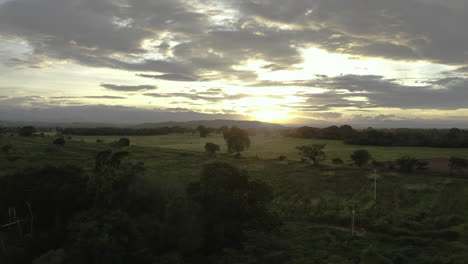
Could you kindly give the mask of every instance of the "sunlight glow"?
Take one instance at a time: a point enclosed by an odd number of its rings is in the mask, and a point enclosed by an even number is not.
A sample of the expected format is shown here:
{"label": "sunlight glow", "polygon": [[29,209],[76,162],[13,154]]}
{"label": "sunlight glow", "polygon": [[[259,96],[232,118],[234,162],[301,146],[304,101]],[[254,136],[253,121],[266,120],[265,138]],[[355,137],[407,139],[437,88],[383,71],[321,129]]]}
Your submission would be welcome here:
{"label": "sunlight glow", "polygon": [[257,120],[267,122],[271,122],[271,121],[287,119],[289,118],[288,114],[286,111],[271,109],[265,109],[252,113],[254,114],[250,114]]}

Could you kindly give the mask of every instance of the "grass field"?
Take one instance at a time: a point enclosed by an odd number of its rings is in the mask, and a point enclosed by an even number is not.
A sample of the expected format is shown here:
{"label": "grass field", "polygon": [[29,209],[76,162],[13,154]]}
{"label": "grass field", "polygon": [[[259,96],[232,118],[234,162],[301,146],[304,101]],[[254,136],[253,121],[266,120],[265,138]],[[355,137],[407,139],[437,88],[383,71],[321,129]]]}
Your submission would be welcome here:
{"label": "grass field", "polygon": [[[247,157],[258,157],[262,159],[271,159],[278,158],[281,154],[292,160],[299,160],[299,156],[296,147],[301,145],[310,144],[327,144],[325,151],[329,160],[336,158],[341,158],[349,161],[350,154],[354,151],[360,149],[367,149],[377,161],[394,160],[405,155],[409,155],[419,159],[438,158],[447,158],[454,156],[468,158],[468,149],[419,147],[405,147],[365,146],[347,145],[339,140],[330,140],[304,139],[289,137],[259,135],[251,137],[251,148],[241,154]],[[226,152],[226,145],[221,135],[212,135],[207,138],[203,138],[189,134],[170,134],[172,135],[154,136],[139,136],[129,137],[132,145],[151,147],[158,147],[172,149],[203,152],[205,143],[210,142],[217,144],[221,146],[221,152]],[[95,142],[98,138],[103,140],[106,144],[121,138],[117,136],[107,136],[103,137],[91,136],[73,136],[73,139],[78,141],[82,139],[87,142]]]}
{"label": "grass field", "polygon": [[[326,257],[331,250],[341,257],[349,257],[364,249],[371,243],[384,244],[380,247],[391,249],[416,263],[425,263],[425,257],[435,253],[434,247],[442,247],[461,256],[468,251],[467,245],[461,242],[446,242],[440,239],[433,243],[432,235],[442,231],[453,230],[463,232],[467,228],[468,210],[468,179],[430,176],[423,173],[415,174],[402,174],[395,172],[379,173],[378,178],[378,204],[373,199],[373,176],[371,171],[345,165],[316,167],[298,161],[296,146],[315,143],[327,144],[327,158],[341,157],[347,160],[352,151],[363,148],[368,149],[377,159],[386,160],[395,159],[403,155],[410,155],[420,158],[447,157],[452,156],[468,157],[468,149],[444,149],[413,147],[374,147],[345,145],[339,141],[308,140],[292,138],[255,136],[251,138],[253,146],[243,154],[246,158],[236,159],[229,155],[222,153],[215,156],[203,153],[205,142],[213,142],[221,145],[225,153],[225,145],[221,136],[204,138],[180,135],[129,137],[132,143],[130,147],[122,149],[131,152],[127,160],[144,162],[146,170],[145,176],[146,188],[153,188],[171,196],[183,194],[188,183],[198,180],[202,165],[214,161],[225,161],[247,171],[251,177],[268,183],[273,189],[275,197],[272,207],[286,223],[284,238],[296,248],[300,244],[302,249],[294,252],[296,263],[305,263],[314,257],[318,259],[319,253]],[[11,144],[18,159],[11,162],[0,155],[0,176],[27,167],[69,164],[82,167],[91,173],[96,153],[111,148],[107,144],[121,137],[100,137],[105,143],[96,143],[97,137],[73,136],[64,147],[52,146],[52,137],[39,138],[0,137],[0,145]],[[311,250],[317,242],[332,239],[335,246],[340,244],[333,239],[344,239],[337,230],[327,232],[323,226],[349,228],[352,200],[358,200],[357,228],[366,228],[369,232],[367,239],[350,245],[355,251],[344,253],[340,245],[333,249],[321,248]],[[421,244],[416,252],[405,252],[405,246],[413,241]],[[288,160],[280,161],[276,158],[280,155],[288,156]]]}

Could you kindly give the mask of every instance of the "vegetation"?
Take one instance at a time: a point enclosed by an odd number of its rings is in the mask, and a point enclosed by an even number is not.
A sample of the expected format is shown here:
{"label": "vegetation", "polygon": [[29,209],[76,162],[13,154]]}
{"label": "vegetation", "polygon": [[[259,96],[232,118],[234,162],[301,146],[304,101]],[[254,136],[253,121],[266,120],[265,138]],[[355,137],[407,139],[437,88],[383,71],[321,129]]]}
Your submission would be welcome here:
{"label": "vegetation", "polygon": [[[327,156],[347,162],[356,148],[338,141],[257,135],[251,138],[251,148],[245,151],[244,159],[233,159],[232,155],[220,154],[215,157],[201,153],[205,144],[211,142],[227,150],[223,135],[213,135],[208,138],[193,137],[189,133],[158,136],[127,137],[133,144],[123,149],[108,150],[109,144],[96,143],[95,136],[73,136],[62,151],[45,152],[52,139],[47,137],[0,137],[0,146],[10,145],[13,150],[0,153],[0,226],[9,223],[8,208],[15,208],[23,233],[21,237],[17,225],[0,229],[0,237],[4,239],[6,252],[0,249],[0,263],[259,263],[464,263],[468,257],[468,175],[456,170],[455,177],[449,177],[449,156],[466,159],[467,149],[439,149],[416,147],[399,148],[367,146],[367,150],[378,160],[392,161],[404,156],[413,157],[418,160],[445,157],[447,172],[429,170],[421,172],[415,167],[414,172],[402,174],[398,171],[379,170],[377,184],[377,200],[373,200],[373,173],[350,166],[331,166],[333,159],[321,161],[322,166],[311,166],[299,162],[296,146],[311,144],[328,144],[323,150]],[[351,200],[356,201],[356,229],[359,236],[350,236]],[[118,141],[122,136],[98,136],[106,142]],[[279,162],[279,156],[288,157],[287,162]],[[20,157],[10,162],[7,157]]]}
{"label": "vegetation", "polygon": [[212,154],[214,154],[218,151],[220,150],[220,146],[216,144],[208,142],[208,143],[205,144],[205,152]]}
{"label": "vegetation", "polygon": [[418,163],[418,161],[416,158],[408,156],[403,156],[396,161],[399,167],[400,172],[404,172],[408,173],[413,172],[416,167]]}
{"label": "vegetation", "polygon": [[366,150],[362,149],[364,150],[358,150],[354,152],[351,154],[351,158],[357,166],[361,168],[368,164],[372,157],[370,153]]}
{"label": "vegetation", "polygon": [[223,136],[227,144],[228,152],[231,153],[237,153],[241,152],[250,147],[250,139],[247,131],[241,129],[237,127],[232,127],[224,132],[223,131]]}
{"label": "vegetation", "polygon": [[298,150],[300,155],[311,160],[315,166],[316,165],[317,165],[326,158],[326,153],[322,150],[327,146],[323,144],[322,145],[316,144],[312,144],[314,145],[306,145],[297,147]]}
{"label": "vegetation", "polygon": [[464,148],[468,147],[468,131],[455,128],[449,130],[435,129],[428,130],[420,129],[383,129],[379,130],[375,129],[369,129],[357,131],[345,139],[346,144],[365,145],[388,146],[422,146],[439,147],[460,148]]}
{"label": "vegetation", "polygon": [[23,127],[18,130],[18,134],[21,136],[26,137],[32,136],[36,131],[36,128],[32,126],[27,126]]}
{"label": "vegetation", "polygon": [[463,158],[452,157],[449,159],[450,175],[461,173],[466,169],[468,168],[468,160]]}
{"label": "vegetation", "polygon": [[54,145],[63,146],[64,146],[66,142],[64,138],[62,137],[58,137],[60,138],[56,138],[53,142]]}

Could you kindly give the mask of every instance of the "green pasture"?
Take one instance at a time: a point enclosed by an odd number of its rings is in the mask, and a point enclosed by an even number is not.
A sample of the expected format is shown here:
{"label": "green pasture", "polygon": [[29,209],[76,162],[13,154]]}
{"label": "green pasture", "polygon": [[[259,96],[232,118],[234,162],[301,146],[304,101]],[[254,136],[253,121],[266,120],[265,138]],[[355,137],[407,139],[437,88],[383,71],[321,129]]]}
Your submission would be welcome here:
{"label": "green pasture", "polygon": [[[299,160],[299,156],[296,147],[301,145],[310,144],[326,144],[325,150],[328,160],[335,158],[340,158],[346,161],[350,161],[350,156],[353,151],[360,149],[367,149],[376,160],[384,161],[397,159],[402,156],[409,155],[419,159],[438,158],[448,158],[452,156],[468,158],[468,149],[464,148],[442,148],[420,147],[398,147],[376,146],[367,146],[347,145],[339,140],[331,140],[303,139],[290,137],[257,135],[250,137],[251,141],[251,148],[241,154],[247,157],[257,157],[261,159],[275,159],[282,155],[291,160]],[[186,134],[170,134],[172,135],[152,136],[130,136],[131,144],[136,146],[149,147],[153,147],[200,152],[204,152],[204,143],[211,142],[221,146],[221,152],[227,152],[226,143],[221,135],[211,135],[206,138],[202,138],[196,135]],[[118,140],[120,136],[72,136],[74,140],[78,141],[83,140],[87,142],[95,142],[100,139],[107,143]]]}

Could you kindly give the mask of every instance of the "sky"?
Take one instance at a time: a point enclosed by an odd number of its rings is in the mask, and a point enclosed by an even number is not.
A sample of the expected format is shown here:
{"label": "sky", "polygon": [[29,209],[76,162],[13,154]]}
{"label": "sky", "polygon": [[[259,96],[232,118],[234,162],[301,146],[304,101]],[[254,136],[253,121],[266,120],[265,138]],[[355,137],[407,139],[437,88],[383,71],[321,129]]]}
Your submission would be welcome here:
{"label": "sky", "polygon": [[291,124],[318,125],[345,124],[388,127],[468,127],[468,0],[220,0],[216,1],[200,0],[0,0],[0,120],[132,123],[174,121],[186,121],[196,119],[245,119]]}

